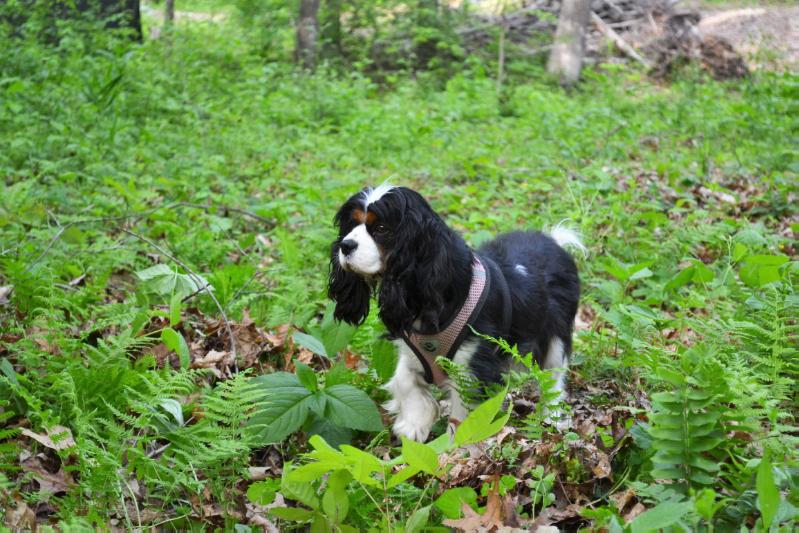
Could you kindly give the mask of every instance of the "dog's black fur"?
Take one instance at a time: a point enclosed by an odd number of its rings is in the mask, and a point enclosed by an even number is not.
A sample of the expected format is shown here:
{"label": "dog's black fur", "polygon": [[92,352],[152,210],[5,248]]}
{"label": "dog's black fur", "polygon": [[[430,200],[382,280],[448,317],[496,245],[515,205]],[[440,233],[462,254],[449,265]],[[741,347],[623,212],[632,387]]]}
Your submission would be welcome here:
{"label": "dog's black fur", "polygon": [[[367,207],[377,220],[366,229],[381,251],[383,270],[378,275],[365,277],[343,269],[339,262],[340,243],[359,222],[353,220],[354,209],[364,210],[364,191],[353,196],[341,207],[335,218],[340,233],[332,247],[329,295],[336,303],[335,318],[354,324],[361,324],[368,315],[370,295],[376,293],[382,321],[393,336],[399,337],[415,328],[422,332],[438,332],[461,307],[468,294],[472,275],[473,251],[460,236],[446,225],[420,194],[408,188],[397,187]],[[510,345],[518,344],[520,354],[532,353],[542,367],[550,341],[557,337],[563,342],[565,359],[570,354],[572,331],[580,294],[580,285],[575,261],[552,237],[540,232],[518,231],[501,235],[479,248],[476,253],[493,261],[487,263],[493,277],[503,276],[510,290],[512,318],[509,328],[503,329],[504,296],[500,290],[492,290],[473,327],[481,333],[506,339]],[[492,344],[479,338],[479,345],[470,362],[471,372],[483,382],[499,382],[507,368],[507,358]],[[470,330],[466,340],[477,338]]]}

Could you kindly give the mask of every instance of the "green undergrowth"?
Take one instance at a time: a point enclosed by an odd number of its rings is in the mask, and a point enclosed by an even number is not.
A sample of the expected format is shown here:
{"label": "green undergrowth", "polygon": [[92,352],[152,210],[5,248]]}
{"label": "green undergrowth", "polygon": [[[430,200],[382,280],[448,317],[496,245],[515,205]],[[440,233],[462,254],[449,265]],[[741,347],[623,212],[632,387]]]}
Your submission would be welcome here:
{"label": "green undergrowth", "polygon": [[[797,76],[762,73],[737,83],[719,83],[688,73],[670,85],[653,84],[639,70],[600,64],[570,93],[550,83],[536,65],[511,80],[498,98],[490,66],[470,62],[445,82],[421,74],[384,86],[357,72],[300,74],[285,64],[266,62],[232,19],[226,24],[179,25],[169,39],[132,45],[108,32],[95,32],[91,41],[65,25],[59,45],[47,48],[32,38],[0,36],[0,409],[0,497],[6,525],[24,505],[53,524],[230,528],[250,521],[248,506],[272,503],[278,491],[291,510],[267,514],[283,527],[310,522],[321,528],[431,528],[462,516],[461,501],[478,513],[521,491],[533,499],[519,505],[519,517],[531,520],[555,503],[558,484],[583,483],[591,476],[569,452],[569,439],[612,444],[612,468],[566,525],[619,530],[789,528],[796,516],[797,496],[797,264]],[[503,468],[494,483],[471,480],[454,493],[435,457],[452,449],[402,446],[418,469],[388,488],[390,439],[377,410],[396,357],[374,313],[358,331],[331,322],[325,294],[333,215],[350,193],[386,181],[419,189],[445,219],[475,245],[500,231],[553,226],[566,218],[584,237],[590,253],[578,259],[584,291],[571,374],[574,391],[587,391],[588,405],[617,411],[620,426],[567,432],[557,451],[532,467],[517,459],[529,443],[553,433],[542,410],[511,417],[519,433],[489,452]],[[629,488],[648,512],[633,515],[610,496]],[[237,338],[239,361],[211,365],[209,357],[232,352],[227,325]],[[307,471],[312,494],[291,486]],[[638,396],[638,408],[618,407],[625,396]],[[251,484],[252,470],[266,467],[265,479]],[[288,338],[265,340],[289,324]],[[345,446],[332,451],[315,434]],[[373,469],[337,475],[355,464]],[[260,334],[257,350],[245,334]],[[287,392],[269,395],[275,382]]]}

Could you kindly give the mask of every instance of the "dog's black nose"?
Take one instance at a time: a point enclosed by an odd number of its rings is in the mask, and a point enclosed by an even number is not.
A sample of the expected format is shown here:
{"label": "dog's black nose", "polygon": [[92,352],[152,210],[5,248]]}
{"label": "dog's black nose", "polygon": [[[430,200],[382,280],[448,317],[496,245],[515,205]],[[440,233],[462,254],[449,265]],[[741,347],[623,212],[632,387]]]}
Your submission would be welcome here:
{"label": "dog's black nose", "polygon": [[357,241],[350,239],[345,239],[340,244],[340,249],[345,256],[349,255],[356,249],[358,245]]}

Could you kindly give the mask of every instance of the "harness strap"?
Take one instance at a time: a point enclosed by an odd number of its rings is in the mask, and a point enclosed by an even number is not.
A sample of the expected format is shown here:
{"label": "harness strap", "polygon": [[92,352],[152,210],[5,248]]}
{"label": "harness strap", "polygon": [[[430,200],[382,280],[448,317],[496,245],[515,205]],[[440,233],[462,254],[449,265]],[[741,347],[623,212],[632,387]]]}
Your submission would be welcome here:
{"label": "harness strap", "polygon": [[[503,319],[503,331],[508,331],[510,326],[511,310],[510,294],[504,277],[494,262],[486,258],[481,258],[476,255],[472,267],[472,281],[467,299],[461,309],[444,329],[434,334],[422,334],[414,331],[409,335],[403,334],[402,338],[418,358],[424,369],[426,381],[440,386],[447,379],[447,375],[436,361],[437,356],[443,356],[451,360],[468,333],[468,326],[473,323],[483,308],[492,287],[492,282],[497,281],[504,300]],[[492,269],[496,274],[492,275]]]}

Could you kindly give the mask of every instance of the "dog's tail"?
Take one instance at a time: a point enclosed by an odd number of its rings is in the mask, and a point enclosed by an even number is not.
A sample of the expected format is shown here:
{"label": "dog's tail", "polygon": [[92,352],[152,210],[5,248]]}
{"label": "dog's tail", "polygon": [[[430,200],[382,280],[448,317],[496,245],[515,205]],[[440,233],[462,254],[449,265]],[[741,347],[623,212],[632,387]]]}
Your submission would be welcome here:
{"label": "dog's tail", "polygon": [[589,253],[586,247],[583,243],[580,234],[576,231],[565,226],[563,220],[548,232],[550,235],[560,247],[564,249],[573,248],[580,251],[585,257]]}

